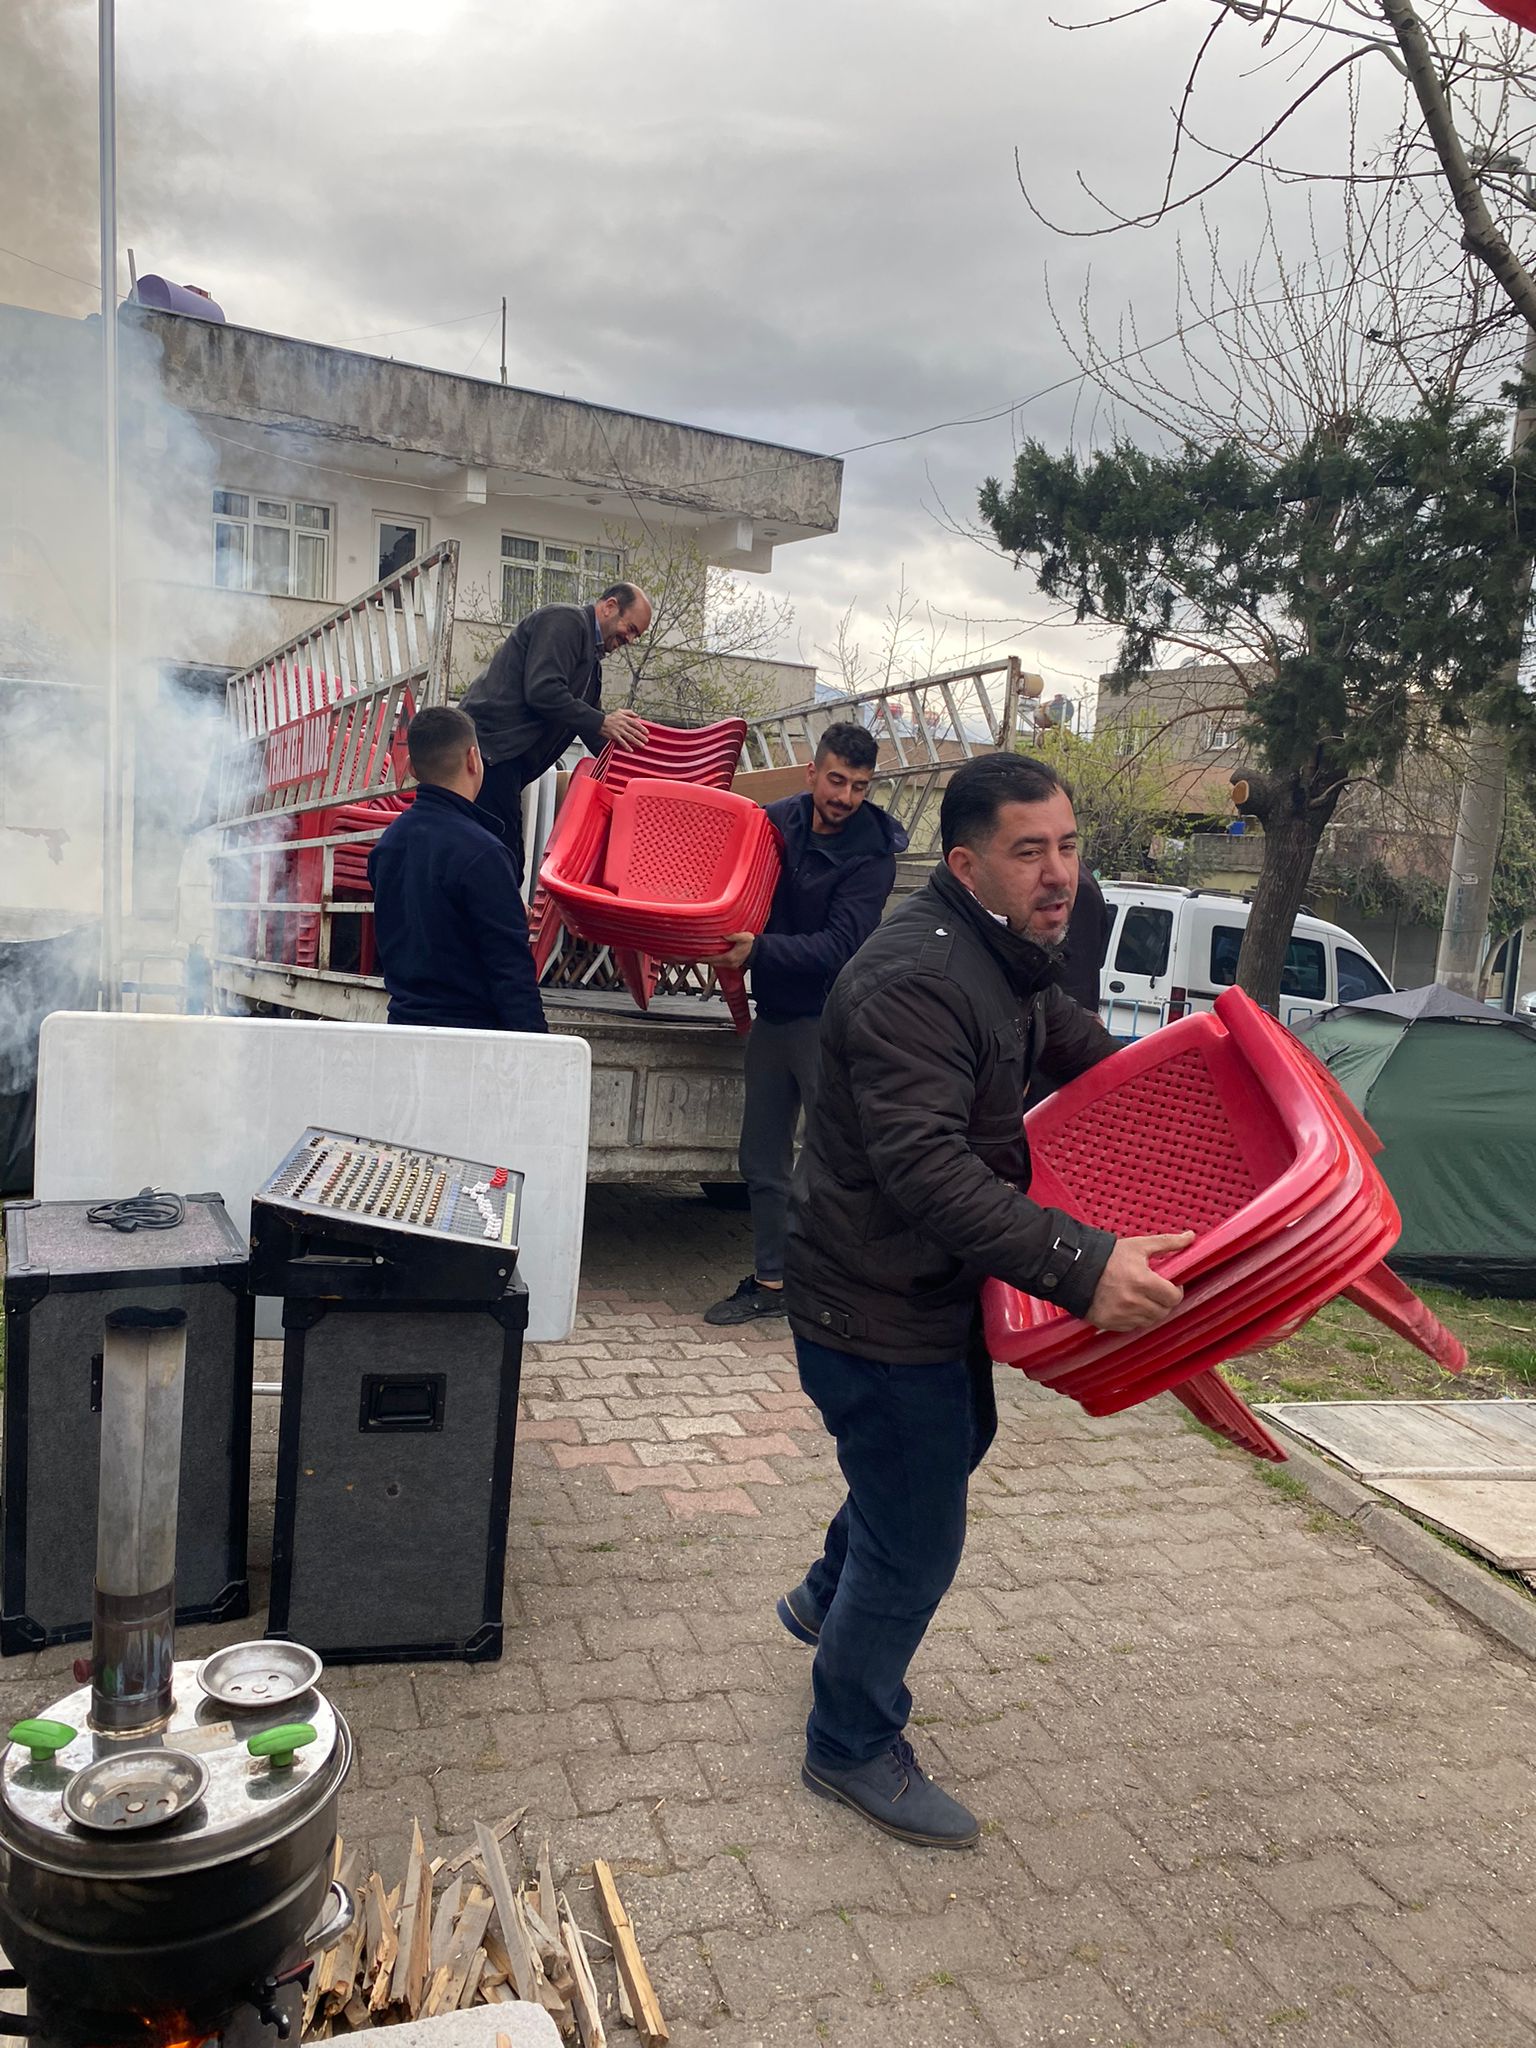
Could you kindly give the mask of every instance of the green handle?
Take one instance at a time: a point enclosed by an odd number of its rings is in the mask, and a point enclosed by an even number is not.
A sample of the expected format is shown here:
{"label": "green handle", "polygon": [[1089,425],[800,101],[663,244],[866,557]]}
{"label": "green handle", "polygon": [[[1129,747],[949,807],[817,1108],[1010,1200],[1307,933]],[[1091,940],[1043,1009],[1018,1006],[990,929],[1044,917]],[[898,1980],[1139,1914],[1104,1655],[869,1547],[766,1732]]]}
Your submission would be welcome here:
{"label": "green handle", "polygon": [[65,1724],[49,1719],[23,1719],[9,1729],[9,1741],[29,1747],[34,1764],[46,1764],[52,1761],[56,1753],[69,1745],[75,1738],[77,1730]]}
{"label": "green handle", "polygon": [[254,1757],[268,1759],[272,1770],[291,1768],[297,1749],[316,1740],[316,1730],[312,1725],[305,1723],[292,1723],[272,1728],[251,1737],[247,1743],[248,1752]]}

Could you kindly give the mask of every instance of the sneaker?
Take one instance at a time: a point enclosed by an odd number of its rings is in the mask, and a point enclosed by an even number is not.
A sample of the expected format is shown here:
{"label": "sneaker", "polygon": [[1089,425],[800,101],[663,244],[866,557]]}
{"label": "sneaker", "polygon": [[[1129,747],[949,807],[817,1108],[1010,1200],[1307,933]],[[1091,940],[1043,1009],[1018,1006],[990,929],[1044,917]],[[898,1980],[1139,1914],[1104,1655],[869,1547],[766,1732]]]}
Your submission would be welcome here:
{"label": "sneaker", "polygon": [[799,1642],[814,1648],[819,1642],[821,1619],[816,1614],[803,1582],[789,1593],[780,1597],[776,1604],[776,1613],[787,1632]]}
{"label": "sneaker", "polygon": [[912,1845],[957,1850],[975,1846],[981,1831],[975,1816],[926,1777],[918,1765],[911,1744],[899,1737],[888,1751],[850,1770],[834,1770],[806,1761],[802,1768],[802,1781],[814,1795],[846,1805],[887,1834]]}
{"label": "sneaker", "polygon": [[706,1311],[703,1320],[709,1325],[722,1326],[742,1324],[761,1317],[785,1315],[783,1288],[771,1289],[760,1286],[755,1275],[747,1275],[732,1295],[716,1303]]}

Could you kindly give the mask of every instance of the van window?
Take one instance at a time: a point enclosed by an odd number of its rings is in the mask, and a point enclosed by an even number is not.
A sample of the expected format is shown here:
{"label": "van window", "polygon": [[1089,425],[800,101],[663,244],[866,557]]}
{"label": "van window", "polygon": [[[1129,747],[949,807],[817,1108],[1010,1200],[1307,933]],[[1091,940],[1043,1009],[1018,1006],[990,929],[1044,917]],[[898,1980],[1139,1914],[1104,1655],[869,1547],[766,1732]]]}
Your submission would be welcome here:
{"label": "van window", "polygon": [[1338,984],[1338,1001],[1345,1003],[1389,992],[1390,985],[1369,960],[1354,950],[1340,946],[1336,952]]}
{"label": "van window", "polygon": [[1325,948],[1321,942],[1293,937],[1288,946],[1279,989],[1282,995],[1307,1000],[1325,1001],[1327,992]]}
{"label": "van window", "polygon": [[1115,958],[1115,968],[1117,972],[1153,977],[1165,974],[1167,970],[1173,921],[1172,910],[1131,905],[1125,912]]}
{"label": "van window", "polygon": [[1210,955],[1210,983],[1216,987],[1226,987],[1235,984],[1244,928],[1230,925],[1217,925],[1212,929]]}
{"label": "van window", "polygon": [[[1321,942],[1293,936],[1288,946],[1281,978],[1281,994],[1303,1000],[1326,1001],[1326,956]],[[1217,988],[1235,984],[1243,934],[1243,927],[1220,925],[1212,930],[1210,964],[1211,984]]]}

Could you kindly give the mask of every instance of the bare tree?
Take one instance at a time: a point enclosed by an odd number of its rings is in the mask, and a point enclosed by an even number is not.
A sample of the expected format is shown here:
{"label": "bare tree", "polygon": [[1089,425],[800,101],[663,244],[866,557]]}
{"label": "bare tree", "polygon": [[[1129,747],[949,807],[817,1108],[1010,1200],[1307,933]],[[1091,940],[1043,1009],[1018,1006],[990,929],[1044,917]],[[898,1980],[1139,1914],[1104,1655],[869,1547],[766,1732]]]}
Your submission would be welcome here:
{"label": "bare tree", "polygon": [[[1374,186],[1412,194],[1432,243],[1454,244],[1494,289],[1497,305],[1473,322],[1453,322],[1437,330],[1450,346],[1483,323],[1509,325],[1536,340],[1536,191],[1528,161],[1536,134],[1536,74],[1519,31],[1485,10],[1432,0],[1213,0],[1211,19],[1195,47],[1173,119],[1173,133],[1159,196],[1151,208],[1127,213],[1078,179],[1095,202],[1099,218],[1084,228],[1052,223],[1061,233],[1094,235],[1151,226],[1194,204],[1241,171],[1257,168],[1290,180],[1341,184],[1353,193]],[[1500,836],[1508,749],[1508,728],[1493,714],[1478,723],[1462,793],[1437,973],[1467,994],[1475,992]],[[1198,127],[1221,57],[1242,40],[1284,87],[1256,137],[1236,149],[1215,141]],[[1288,129],[1297,115],[1340,91],[1347,93],[1349,147],[1334,166],[1287,161]],[[1400,82],[1401,115],[1384,136],[1364,151],[1359,147],[1356,83],[1369,67],[1389,66]],[[1168,0],[1151,1],[1071,28],[1108,27],[1128,14],[1158,11]],[[1489,682],[1494,701],[1515,687],[1513,665]],[[1516,454],[1534,421],[1524,408],[1516,427]],[[1513,601],[1527,602],[1529,581]]]}
{"label": "bare tree", "polygon": [[[776,665],[795,618],[790,601],[715,566],[687,531],[664,529],[637,543],[629,532],[611,535],[607,543],[622,563],[622,576],[644,588],[654,607],[650,629],[641,640],[608,656],[605,701],[610,707],[633,708],[668,722],[694,726],[729,716],[753,717],[769,709],[777,698]],[[485,586],[460,585],[457,620],[466,643],[467,667],[456,679],[462,687],[483,667],[517,621],[506,616],[499,591]]]}

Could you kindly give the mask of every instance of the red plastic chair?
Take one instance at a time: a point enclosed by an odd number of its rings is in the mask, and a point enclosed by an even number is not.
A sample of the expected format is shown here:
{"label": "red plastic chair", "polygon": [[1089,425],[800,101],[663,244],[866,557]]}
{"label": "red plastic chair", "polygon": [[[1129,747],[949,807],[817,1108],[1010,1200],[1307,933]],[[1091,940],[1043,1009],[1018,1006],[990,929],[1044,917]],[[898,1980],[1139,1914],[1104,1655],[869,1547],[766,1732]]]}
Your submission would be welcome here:
{"label": "red plastic chair", "polygon": [[[584,757],[573,771],[544,854],[556,848],[563,818],[578,780],[594,778],[616,794],[632,780],[656,777],[727,789],[733,778],[747,729],[745,720],[733,719],[690,731],[646,721],[647,740],[640,749],[620,749],[608,744],[596,757]],[[564,925],[561,913],[542,883],[542,873],[529,905],[529,924],[537,974],[542,978]],[[633,994],[637,985],[646,988],[645,1007],[657,981],[656,967],[642,958],[619,959],[615,961]],[[595,874],[573,876],[577,880],[595,880]]]}
{"label": "red plastic chair", "polygon": [[[621,971],[641,1009],[647,1006],[656,984],[646,961],[720,961],[731,933],[760,930],[765,923],[780,869],[779,836],[759,805],[727,792],[653,779],[632,780],[615,798],[593,775],[567,794],[570,824],[546,856],[539,878],[566,925],[580,938],[613,948]],[[719,963],[714,970],[739,1032],[750,1028],[743,976]]]}
{"label": "red plastic chair", "polygon": [[983,1290],[984,1319],[992,1354],[1076,1399],[1091,1413],[1111,1413],[1163,1391],[1177,1391],[1196,1412],[1257,1455],[1274,1456],[1280,1447],[1213,1371],[1223,1360],[1293,1333],[1328,1300],[1345,1290],[1454,1370],[1462,1348],[1381,1263],[1400,1231],[1399,1215],[1372,1161],[1378,1141],[1329,1074],[1265,1013],[1234,989],[1219,998],[1214,1015],[1190,1017],[1126,1049],[1042,1104],[1026,1121],[1035,1163],[1031,1195],[1120,1235],[1194,1227],[1195,1244],[1158,1265],[1186,1288],[1179,1310],[1151,1332],[1108,1335],[993,1280]]}

